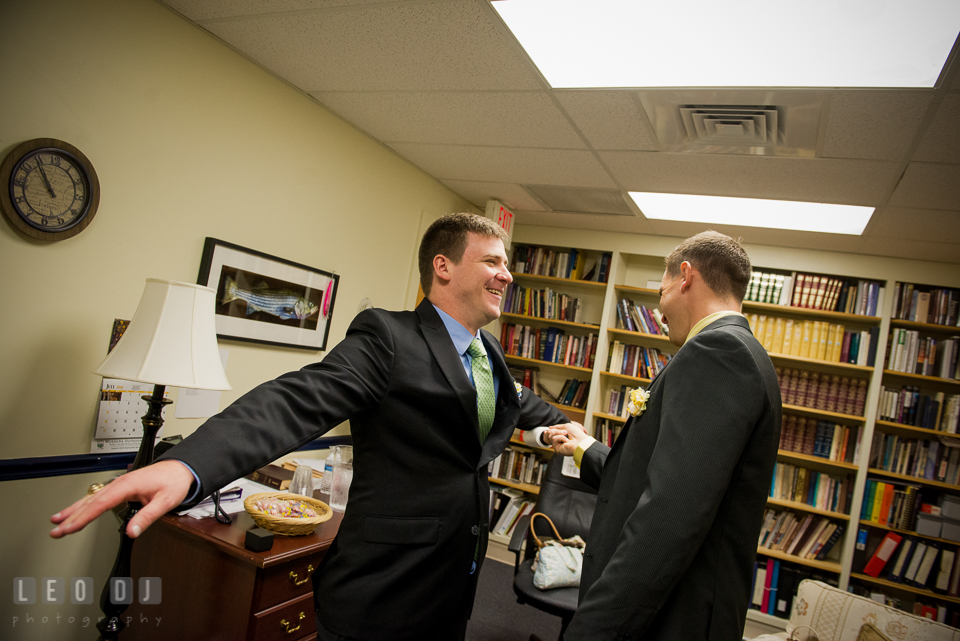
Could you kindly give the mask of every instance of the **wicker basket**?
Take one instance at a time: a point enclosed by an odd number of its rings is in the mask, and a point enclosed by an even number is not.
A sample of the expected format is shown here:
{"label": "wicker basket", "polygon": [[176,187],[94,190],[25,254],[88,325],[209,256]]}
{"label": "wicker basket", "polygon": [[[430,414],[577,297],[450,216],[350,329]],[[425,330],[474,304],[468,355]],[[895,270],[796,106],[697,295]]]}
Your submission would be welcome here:
{"label": "wicker basket", "polygon": [[[310,497],[292,494],[285,492],[266,492],[250,495],[244,501],[244,508],[258,526],[278,535],[291,536],[307,535],[313,532],[319,524],[330,519],[332,515],[332,511],[328,504]],[[318,517],[302,518],[280,517],[267,514],[253,507],[253,502],[263,498],[275,498],[289,500],[301,500],[315,508],[318,513]]]}

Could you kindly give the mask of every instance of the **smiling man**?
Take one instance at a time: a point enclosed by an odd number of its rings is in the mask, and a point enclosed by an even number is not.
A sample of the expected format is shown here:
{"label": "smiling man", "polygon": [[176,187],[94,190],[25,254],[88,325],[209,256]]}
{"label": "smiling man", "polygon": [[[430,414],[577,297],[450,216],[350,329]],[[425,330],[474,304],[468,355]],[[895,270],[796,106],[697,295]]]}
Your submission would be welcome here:
{"label": "smiling man", "polygon": [[505,286],[511,282],[501,229],[489,219],[470,214],[454,214],[438,220],[427,229],[418,252],[421,284],[426,296],[415,311],[366,310],[355,317],[344,339],[321,361],[257,387],[210,420],[153,465],[120,477],[101,491],[54,516],[54,538],[75,532],[106,510],[128,499],[143,502],[145,507],[129,522],[128,533],[135,537],[160,516],[182,503],[193,504],[222,486],[299,447],[349,419],[356,459],[350,499],[337,537],[313,578],[319,640],[463,639],[487,542],[489,490],[486,465],[504,450],[514,430],[566,423],[565,415],[513,381],[496,338],[479,328],[498,318]]}

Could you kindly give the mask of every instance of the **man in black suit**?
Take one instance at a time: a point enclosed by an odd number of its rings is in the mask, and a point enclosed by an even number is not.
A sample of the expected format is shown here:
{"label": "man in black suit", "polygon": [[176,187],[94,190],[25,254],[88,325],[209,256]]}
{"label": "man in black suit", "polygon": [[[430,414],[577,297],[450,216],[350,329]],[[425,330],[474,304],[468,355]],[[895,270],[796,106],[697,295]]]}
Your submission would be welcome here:
{"label": "man in black suit", "polygon": [[[364,311],[355,318],[344,339],[321,361],[263,384],[236,401],[152,465],[119,478],[91,498],[82,500],[53,517],[55,538],[76,531],[105,510],[129,499],[145,503],[127,528],[134,537],[164,513],[181,504],[194,487],[188,505],[283,454],[295,450],[349,418],[355,455],[354,477],[339,534],[313,577],[319,639],[463,639],[488,536],[488,463],[502,452],[514,430],[567,422],[563,414],[514,382],[497,339],[480,328],[499,317],[502,295],[510,280],[501,228],[483,217],[458,213],[436,221],[425,233],[418,256],[424,300],[413,312]],[[487,356],[470,345],[479,342]]]}
{"label": "man in black suit", "polygon": [[558,452],[576,457],[584,481],[599,490],[584,561],[578,609],[565,634],[566,641],[614,639],[698,640],[729,641],[742,638],[760,527],[779,441],[781,402],[776,374],[768,355],[753,336],[740,310],[751,273],[749,258],[736,240],[715,232],[705,232],[682,242],[667,258],[660,289],[660,305],[672,344],[682,347],[648,387],[649,398],[635,398],[629,418],[611,449],[591,439],[576,425],[553,428],[547,432]]}

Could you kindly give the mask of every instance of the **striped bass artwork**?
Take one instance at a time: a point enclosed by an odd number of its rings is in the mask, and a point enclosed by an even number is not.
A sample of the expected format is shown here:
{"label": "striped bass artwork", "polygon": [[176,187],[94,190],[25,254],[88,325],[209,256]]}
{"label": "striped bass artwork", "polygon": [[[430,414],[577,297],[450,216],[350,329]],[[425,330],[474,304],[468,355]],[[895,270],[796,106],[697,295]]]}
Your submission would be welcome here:
{"label": "striped bass artwork", "polygon": [[280,289],[271,289],[266,283],[262,283],[251,289],[245,289],[240,287],[233,278],[227,277],[224,299],[220,302],[225,304],[238,299],[246,302],[246,311],[247,315],[260,311],[273,315],[285,320],[292,319],[302,320],[310,317],[318,311],[318,305],[296,292]]}

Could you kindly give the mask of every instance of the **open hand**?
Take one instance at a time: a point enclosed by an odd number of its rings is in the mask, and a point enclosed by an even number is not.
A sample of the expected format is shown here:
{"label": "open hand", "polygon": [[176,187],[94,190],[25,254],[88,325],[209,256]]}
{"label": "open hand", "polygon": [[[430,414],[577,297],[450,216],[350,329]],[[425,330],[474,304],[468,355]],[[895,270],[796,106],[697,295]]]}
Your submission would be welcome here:
{"label": "open hand", "polygon": [[52,517],[51,522],[57,525],[49,534],[53,539],[77,532],[103,513],[127,501],[138,501],[144,506],[131,520],[127,527],[127,535],[134,539],[160,517],[182,503],[194,481],[193,475],[185,465],[175,460],[164,460],[119,477],[94,494],[86,496]]}

